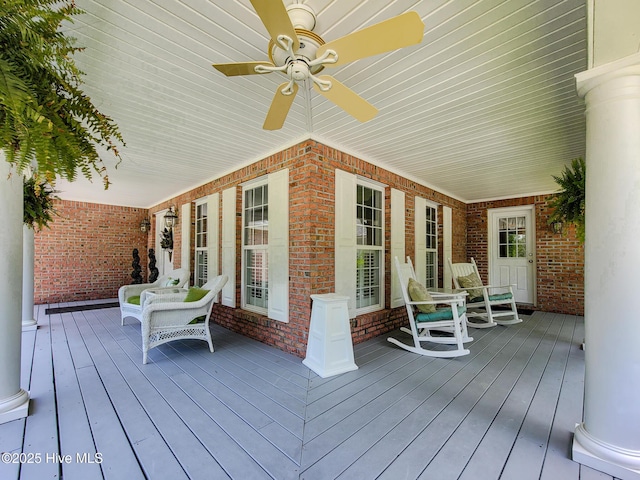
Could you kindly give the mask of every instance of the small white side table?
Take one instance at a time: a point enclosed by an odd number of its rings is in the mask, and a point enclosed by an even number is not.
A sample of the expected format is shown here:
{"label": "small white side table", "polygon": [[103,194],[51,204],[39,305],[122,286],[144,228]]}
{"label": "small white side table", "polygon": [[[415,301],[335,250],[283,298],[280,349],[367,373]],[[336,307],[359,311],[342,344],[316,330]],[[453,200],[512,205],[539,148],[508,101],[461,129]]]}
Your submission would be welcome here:
{"label": "small white side table", "polygon": [[348,312],[348,296],[339,295],[334,293],[310,295],[313,301],[306,356],[302,363],[323,378],[355,370],[359,367],[354,363],[353,347]]}

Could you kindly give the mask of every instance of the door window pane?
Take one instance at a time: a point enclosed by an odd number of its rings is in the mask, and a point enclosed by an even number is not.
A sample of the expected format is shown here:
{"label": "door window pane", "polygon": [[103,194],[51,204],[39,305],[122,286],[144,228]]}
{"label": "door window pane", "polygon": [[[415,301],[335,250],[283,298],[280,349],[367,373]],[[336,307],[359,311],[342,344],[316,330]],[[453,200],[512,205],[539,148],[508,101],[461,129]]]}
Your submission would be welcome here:
{"label": "door window pane", "polygon": [[499,228],[498,237],[498,251],[501,258],[513,258],[526,256],[526,218],[522,216],[520,217],[512,217],[500,218],[498,224]]}

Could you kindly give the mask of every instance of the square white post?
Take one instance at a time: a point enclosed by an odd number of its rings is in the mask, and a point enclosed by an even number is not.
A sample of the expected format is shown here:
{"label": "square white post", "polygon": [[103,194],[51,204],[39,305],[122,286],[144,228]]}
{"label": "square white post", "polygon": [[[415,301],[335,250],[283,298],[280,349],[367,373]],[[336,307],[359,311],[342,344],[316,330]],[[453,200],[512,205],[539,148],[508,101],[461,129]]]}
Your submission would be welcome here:
{"label": "square white post", "polygon": [[355,370],[359,367],[354,362],[353,348],[348,311],[348,305],[349,297],[333,293],[310,295],[313,301],[306,356],[302,363],[323,378]]}

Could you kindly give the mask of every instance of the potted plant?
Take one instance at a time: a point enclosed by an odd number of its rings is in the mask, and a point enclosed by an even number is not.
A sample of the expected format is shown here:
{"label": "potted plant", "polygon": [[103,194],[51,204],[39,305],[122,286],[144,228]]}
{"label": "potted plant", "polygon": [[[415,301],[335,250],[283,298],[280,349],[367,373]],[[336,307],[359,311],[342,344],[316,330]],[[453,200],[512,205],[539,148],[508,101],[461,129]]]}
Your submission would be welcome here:
{"label": "potted plant", "polygon": [[53,215],[57,214],[54,206],[55,192],[51,186],[45,181],[38,181],[32,176],[24,180],[24,189],[23,198],[24,202],[23,219],[24,224],[34,230],[36,229],[41,230],[49,224],[52,220]]}
{"label": "potted plant", "polygon": [[585,190],[586,168],[585,161],[581,158],[576,158],[572,160],[570,165],[565,167],[561,175],[553,177],[562,190],[555,194],[550,204],[553,210],[548,222],[551,225],[557,222],[566,223],[573,223],[576,227],[576,233],[579,240],[584,244],[585,236]]}

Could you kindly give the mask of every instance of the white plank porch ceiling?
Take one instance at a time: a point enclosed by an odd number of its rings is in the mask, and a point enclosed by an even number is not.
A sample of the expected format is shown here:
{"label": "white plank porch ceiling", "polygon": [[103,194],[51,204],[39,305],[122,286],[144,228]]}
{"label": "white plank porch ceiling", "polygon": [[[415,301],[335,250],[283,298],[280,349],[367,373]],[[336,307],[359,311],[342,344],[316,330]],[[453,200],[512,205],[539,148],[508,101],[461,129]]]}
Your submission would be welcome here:
{"label": "white plank porch ceiling", "polygon": [[124,160],[116,170],[108,154],[104,156],[113,186],[104,192],[99,181],[59,182],[60,198],[110,204],[149,207],[310,137],[467,202],[556,191],[553,179],[572,158],[584,156],[585,138],[584,104],[576,95],[574,75],[587,67],[586,5],[584,0],[301,0],[318,14],[314,31],[328,41],[410,10],[418,11],[426,27],[422,44],[333,68],[328,72],[379,109],[379,115],[363,125],[317,93],[300,91],[281,131],[264,131],[262,125],[277,86],[285,80],[280,74],[228,78],[210,67],[214,63],[267,60],[268,33],[248,0],[77,0],[76,4],[86,12],[69,27],[79,46],[87,47],[75,59],[86,75],[84,89],[101,111],[117,121],[127,145],[121,150]]}

